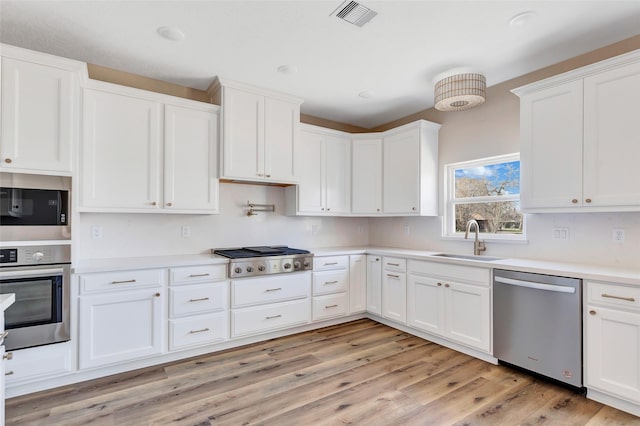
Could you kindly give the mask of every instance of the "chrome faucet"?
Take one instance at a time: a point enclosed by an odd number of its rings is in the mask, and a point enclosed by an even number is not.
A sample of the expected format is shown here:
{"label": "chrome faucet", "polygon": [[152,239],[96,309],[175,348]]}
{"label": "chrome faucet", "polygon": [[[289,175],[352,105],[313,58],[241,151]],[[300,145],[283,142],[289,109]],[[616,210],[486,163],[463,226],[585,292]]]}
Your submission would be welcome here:
{"label": "chrome faucet", "polygon": [[475,220],[472,219],[467,222],[465,234],[465,239],[467,239],[472,226],[475,225],[475,230],[474,251],[474,255],[480,255],[482,251],[486,251],[486,247],[484,241],[479,241],[479,223]]}

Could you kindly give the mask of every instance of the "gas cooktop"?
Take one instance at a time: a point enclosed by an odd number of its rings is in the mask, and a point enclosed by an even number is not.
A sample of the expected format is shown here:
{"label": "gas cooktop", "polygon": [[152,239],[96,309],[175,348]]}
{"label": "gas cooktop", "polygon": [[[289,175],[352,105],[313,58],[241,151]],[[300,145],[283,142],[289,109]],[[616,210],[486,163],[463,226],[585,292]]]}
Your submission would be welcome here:
{"label": "gas cooktop", "polygon": [[250,247],[223,249],[212,249],[213,254],[229,258],[228,275],[231,278],[235,278],[303,271],[310,270],[313,268],[313,255],[307,250],[296,249],[285,246],[260,246],[256,247]]}

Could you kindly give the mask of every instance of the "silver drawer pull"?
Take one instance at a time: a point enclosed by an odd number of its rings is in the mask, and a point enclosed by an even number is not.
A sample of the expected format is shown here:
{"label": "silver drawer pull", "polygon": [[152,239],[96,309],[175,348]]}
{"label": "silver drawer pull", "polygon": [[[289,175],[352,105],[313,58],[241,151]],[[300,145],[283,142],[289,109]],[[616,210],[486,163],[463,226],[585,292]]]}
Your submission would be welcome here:
{"label": "silver drawer pull", "polygon": [[189,275],[190,278],[201,277],[205,277],[211,275],[208,273],[205,273],[201,274],[193,274]]}
{"label": "silver drawer pull", "polygon": [[6,376],[14,375],[14,371],[9,371],[5,373],[5,377]]}
{"label": "silver drawer pull", "polygon": [[283,289],[281,288],[274,288],[272,289],[266,289],[265,292],[270,292],[279,291]]}
{"label": "silver drawer pull", "polygon": [[210,298],[208,297],[202,297],[204,298],[190,299],[189,302],[194,302],[210,300]]}
{"label": "silver drawer pull", "polygon": [[130,280],[116,281],[112,281],[111,284],[118,284],[135,283],[136,281],[136,279],[132,279]]}
{"label": "silver drawer pull", "polygon": [[389,263],[388,261],[387,265],[394,266],[398,266],[399,268],[400,264],[398,263]]}
{"label": "silver drawer pull", "polygon": [[0,334],[0,340],[2,340],[7,337],[7,336],[9,333],[9,331],[5,331]]}
{"label": "silver drawer pull", "polygon": [[12,360],[13,358],[13,354],[12,352],[8,352],[4,354],[3,357],[4,360]]}
{"label": "silver drawer pull", "polygon": [[338,307],[338,305],[336,304],[332,304],[334,305],[326,305],[325,307],[326,309]]}
{"label": "silver drawer pull", "polygon": [[324,266],[338,265],[338,262],[330,262],[328,263],[324,263]]}
{"label": "silver drawer pull", "polygon": [[604,298],[609,298],[622,300],[631,302],[635,302],[635,298],[631,297],[626,297],[611,295],[604,293],[601,296]]}
{"label": "silver drawer pull", "polygon": [[211,329],[207,328],[203,328],[205,329],[196,330],[192,330],[188,333],[193,334],[200,333],[209,331]]}
{"label": "silver drawer pull", "polygon": [[399,277],[398,275],[388,274],[386,275],[389,277],[396,278],[400,278]]}
{"label": "silver drawer pull", "polygon": [[270,320],[268,319],[273,319],[280,318],[283,316],[279,314],[279,315],[272,316],[268,316],[264,319]]}
{"label": "silver drawer pull", "polygon": [[325,282],[325,285],[334,284],[336,284],[340,281],[334,280],[336,281],[331,281]]}

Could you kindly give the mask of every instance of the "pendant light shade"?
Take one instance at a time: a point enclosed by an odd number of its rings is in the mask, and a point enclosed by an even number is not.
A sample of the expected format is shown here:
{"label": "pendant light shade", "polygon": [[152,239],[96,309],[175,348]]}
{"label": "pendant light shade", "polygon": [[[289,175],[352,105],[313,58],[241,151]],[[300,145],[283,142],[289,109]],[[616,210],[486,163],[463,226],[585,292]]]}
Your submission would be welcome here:
{"label": "pendant light shade", "polygon": [[479,105],[485,102],[486,92],[486,80],[483,75],[475,73],[464,73],[446,77],[438,81],[435,86],[435,109],[442,111],[460,111],[469,109]]}

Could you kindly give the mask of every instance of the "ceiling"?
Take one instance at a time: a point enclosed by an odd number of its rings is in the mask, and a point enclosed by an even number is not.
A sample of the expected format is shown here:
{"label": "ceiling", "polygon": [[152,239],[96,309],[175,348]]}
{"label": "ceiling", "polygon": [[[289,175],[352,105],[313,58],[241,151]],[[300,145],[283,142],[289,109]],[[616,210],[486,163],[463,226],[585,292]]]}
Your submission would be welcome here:
{"label": "ceiling", "polygon": [[[640,1],[360,1],[379,14],[361,28],[330,16],[343,1],[54,1],[19,1],[1,0],[0,5],[0,42],[62,56],[199,89],[206,89],[215,75],[291,94],[303,98],[302,112],[319,117],[370,128],[433,106],[434,78],[455,68],[464,67],[484,74],[490,86],[638,34],[640,27]],[[183,41],[169,41],[159,36],[157,29],[163,26],[176,26],[186,35]],[[536,12],[523,26],[509,26],[510,19],[524,11]],[[286,74],[277,71],[282,64],[297,67],[297,72]],[[372,96],[366,99],[358,95],[367,90]]]}

